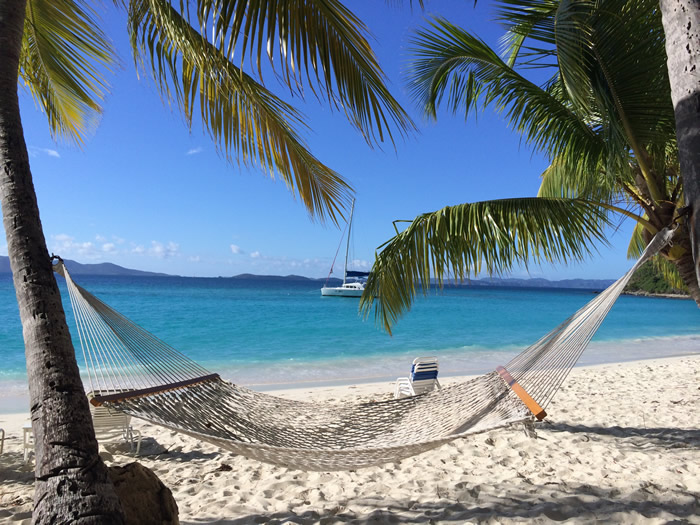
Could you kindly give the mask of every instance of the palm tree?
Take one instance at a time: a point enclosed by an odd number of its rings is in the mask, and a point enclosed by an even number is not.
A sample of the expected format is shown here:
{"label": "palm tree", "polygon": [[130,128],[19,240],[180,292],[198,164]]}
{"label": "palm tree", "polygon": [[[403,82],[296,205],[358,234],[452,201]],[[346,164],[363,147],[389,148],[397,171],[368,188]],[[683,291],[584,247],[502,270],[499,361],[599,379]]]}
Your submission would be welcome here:
{"label": "palm tree", "polygon": [[[684,215],[683,183],[679,175],[678,151],[664,47],[664,34],[657,2],[653,0],[617,0],[562,2],[547,0],[501,0],[497,3],[498,17],[505,27],[506,55],[504,59],[479,38],[440,18],[434,18],[427,29],[418,30],[414,38],[408,82],[413,96],[427,116],[435,118],[439,103],[466,115],[479,107],[494,106],[530,145],[550,158],[550,164],[543,174],[538,197],[464,204],[417,216],[408,227],[380,247],[360,305],[367,316],[376,297],[376,319],[388,329],[410,305],[419,286],[426,292],[433,273],[440,285],[448,275],[463,279],[484,269],[490,273],[501,273],[532,262],[564,262],[581,259],[593,251],[594,242],[605,239],[605,229],[617,217],[637,221],[627,254],[637,256],[653,234],[672,223],[678,224],[672,244],[655,262],[674,286],[685,284],[692,297],[700,304],[700,289],[696,279],[687,224],[680,216]],[[540,80],[530,80],[524,73]]]}
{"label": "palm tree", "polygon": [[[154,78],[165,102],[178,106],[190,125],[198,115],[226,158],[259,167],[271,174],[278,173],[316,219],[338,222],[349,200],[351,188],[342,177],[313,156],[299,136],[304,127],[302,115],[262,85],[264,53],[274,73],[291,92],[303,98],[305,88],[343,113],[371,145],[412,132],[413,124],[385,87],[384,76],[366,39],[367,28],[337,0],[318,2],[256,2],[209,0],[178,2],[167,0],[123,0],[114,3],[128,12],[128,28],[136,64]],[[122,523],[123,514],[98,452],[89,411],[41,225],[21,123],[17,93],[19,80],[29,89],[44,112],[55,135],[81,143],[95,125],[107,86],[106,75],[114,66],[113,50],[98,25],[97,15],[85,0],[3,0],[0,5],[0,188],[4,225],[25,342],[33,429],[36,439],[35,523]]]}
{"label": "palm tree", "polygon": [[683,179],[686,203],[689,207],[689,232],[694,255],[696,278],[700,284],[700,119],[697,108],[700,104],[700,4],[694,0],[659,0],[666,40],[666,48],[671,94],[674,106],[681,175]]}

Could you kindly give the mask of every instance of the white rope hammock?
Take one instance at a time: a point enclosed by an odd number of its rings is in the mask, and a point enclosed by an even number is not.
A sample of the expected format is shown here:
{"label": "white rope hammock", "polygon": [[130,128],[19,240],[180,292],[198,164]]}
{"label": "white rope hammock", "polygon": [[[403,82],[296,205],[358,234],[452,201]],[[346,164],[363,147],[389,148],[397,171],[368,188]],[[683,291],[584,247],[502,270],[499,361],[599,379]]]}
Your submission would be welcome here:
{"label": "white rope hammock", "polygon": [[353,469],[395,461],[423,452],[464,436],[546,416],[544,410],[580,356],[635,270],[669,242],[673,232],[667,228],[656,235],[634,266],[621,278],[556,328],[536,342],[506,365],[489,374],[418,396],[394,400],[338,405],[289,400],[254,391],[225,381],[211,373],[111,308],[75,283],[60,260],[54,270],[65,277],[76,322],[94,404],[104,404],[143,419],[196,437],[250,458],[294,468],[325,471]]}

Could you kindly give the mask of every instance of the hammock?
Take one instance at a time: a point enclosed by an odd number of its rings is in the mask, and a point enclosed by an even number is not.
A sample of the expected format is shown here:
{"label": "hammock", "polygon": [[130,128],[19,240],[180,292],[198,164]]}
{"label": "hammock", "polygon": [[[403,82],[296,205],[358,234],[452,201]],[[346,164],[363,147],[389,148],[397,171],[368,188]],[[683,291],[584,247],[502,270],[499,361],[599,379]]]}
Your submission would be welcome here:
{"label": "hammock", "polygon": [[415,397],[340,405],[290,400],[258,392],[224,381],[132,322],[74,283],[61,260],[54,266],[56,272],[65,277],[86,365],[92,404],[104,405],[208,442],[247,457],[292,468],[323,471],[348,470],[397,461],[423,452],[464,436],[544,417],[547,405],[574,365],[635,270],[670,241],[673,232],[667,229],[657,234],[634,266],[620,279],[565,321],[505,365],[494,372]]}

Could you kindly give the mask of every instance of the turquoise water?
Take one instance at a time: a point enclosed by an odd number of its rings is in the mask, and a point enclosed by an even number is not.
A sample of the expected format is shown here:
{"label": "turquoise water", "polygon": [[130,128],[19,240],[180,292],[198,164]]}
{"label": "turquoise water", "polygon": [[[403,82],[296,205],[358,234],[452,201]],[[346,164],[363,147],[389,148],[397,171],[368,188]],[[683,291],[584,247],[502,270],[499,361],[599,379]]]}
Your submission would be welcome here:
{"label": "turquoise water", "polygon": [[[358,299],[320,297],[320,284],[309,282],[242,281],[218,278],[152,278],[76,276],[76,281],[105,302],[207,368],[237,383],[265,388],[301,382],[340,382],[360,379],[383,380],[406,374],[413,358],[419,355],[438,355],[442,374],[481,373],[505,362],[593,298],[591,290],[502,288],[450,288],[418,299],[413,309],[398,323],[392,338],[376,327],[373,318],[364,321],[357,313]],[[583,364],[700,353],[700,311],[693,301],[623,296],[619,299],[584,356]],[[26,391],[26,375],[20,322],[10,274],[0,275],[0,358],[4,364],[0,372],[0,393]],[[64,303],[73,335],[75,333],[69,303]],[[63,280],[59,278],[63,296],[67,297]]]}

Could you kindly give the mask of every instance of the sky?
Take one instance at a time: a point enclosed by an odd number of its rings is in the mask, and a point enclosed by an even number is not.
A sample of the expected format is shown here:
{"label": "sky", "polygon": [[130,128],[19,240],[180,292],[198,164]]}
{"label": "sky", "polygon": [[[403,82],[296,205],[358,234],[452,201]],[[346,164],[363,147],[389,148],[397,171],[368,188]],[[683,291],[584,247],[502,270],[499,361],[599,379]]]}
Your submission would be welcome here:
{"label": "sky", "polygon": [[[127,39],[125,15],[107,6],[103,12],[104,27],[121,57],[121,68],[109,78],[111,86],[99,127],[82,148],[52,140],[45,117],[27,92],[20,93],[22,118],[45,236],[50,252],[83,263],[111,262],[128,268],[194,277],[229,276],[245,273],[327,277],[343,231],[333,225],[314,222],[280,179],[272,180],[262,172],[226,162],[199,124],[188,130],[177,109],[165,106],[151,80],[136,72]],[[304,137],[314,155],[343,175],[355,190],[356,202],[351,254],[354,269],[370,269],[377,247],[394,235],[392,222],[451,205],[490,199],[535,196],[547,161],[533,150],[490,108],[466,120],[442,110],[435,122],[424,119],[409,97],[402,72],[407,65],[407,38],[433,14],[440,14],[496,46],[502,31],[494,21],[489,1],[429,0],[424,11],[408,3],[355,0],[347,4],[369,27],[374,50],[387,77],[388,88],[416,122],[420,131],[405,141],[398,137],[395,149],[390,143],[372,150],[342,114],[311,99],[299,104],[310,130]],[[533,266],[513,272],[512,277],[616,279],[632,265],[625,253],[632,225],[628,223],[609,235],[611,246],[599,245],[599,253],[579,264]],[[282,96],[284,88],[268,78],[267,86]],[[342,278],[342,263],[336,263],[334,276]],[[0,253],[7,255],[7,244],[0,242]]]}

